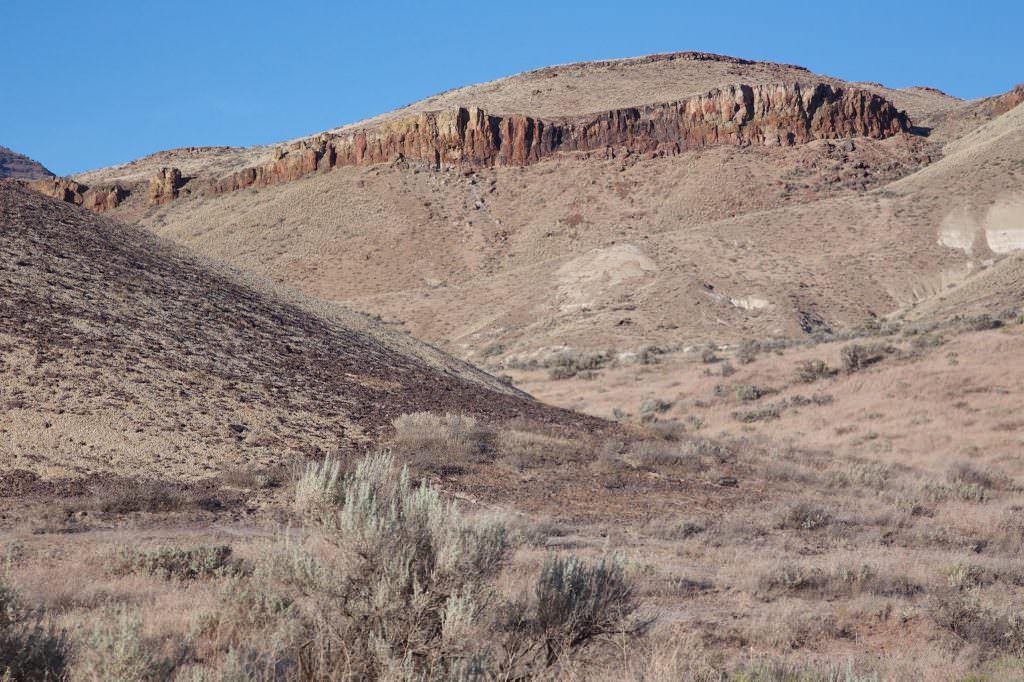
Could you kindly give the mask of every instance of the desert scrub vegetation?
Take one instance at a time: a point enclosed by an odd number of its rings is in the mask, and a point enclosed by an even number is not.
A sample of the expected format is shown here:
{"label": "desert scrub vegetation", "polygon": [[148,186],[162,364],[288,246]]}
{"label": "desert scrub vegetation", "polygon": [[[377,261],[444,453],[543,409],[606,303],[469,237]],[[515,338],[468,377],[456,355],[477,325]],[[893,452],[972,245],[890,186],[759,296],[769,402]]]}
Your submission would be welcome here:
{"label": "desert scrub vegetation", "polygon": [[674,403],[670,401],[656,398],[644,400],[640,405],[638,410],[640,418],[642,422],[652,422],[657,421],[659,415],[666,413],[673,407]]}
{"label": "desert scrub vegetation", "polygon": [[854,343],[843,347],[840,352],[843,368],[848,373],[853,373],[864,369],[883,360],[886,356],[894,352],[893,346],[885,343],[878,342],[865,344]]}
{"label": "desert scrub vegetation", "polygon": [[[555,663],[559,657],[574,650],[601,635],[622,633],[624,624],[636,609],[632,588],[626,578],[621,560],[614,557],[600,560],[597,564],[589,565],[574,556],[565,557],[549,556],[541,572],[536,589],[536,612],[533,622],[518,616],[515,628],[527,624],[526,631],[534,630],[533,636],[517,639],[514,651],[516,658],[522,658],[525,651],[542,644],[544,661],[549,666]],[[647,624],[642,621],[633,625],[633,632],[642,630]]]}
{"label": "desert scrub vegetation", "polygon": [[795,594],[808,598],[833,598],[867,594],[882,596],[910,596],[920,591],[921,587],[903,575],[884,575],[875,567],[869,564],[839,564],[829,568],[793,563],[784,563],[771,568],[759,575],[754,593],[765,600],[788,594]]}
{"label": "desert scrub vegetation", "polygon": [[133,573],[140,573],[184,581],[222,576],[243,570],[241,564],[233,560],[231,547],[226,545],[216,545],[191,548],[161,547],[151,550],[141,550],[123,545],[111,555],[106,563],[106,569],[113,575],[121,576]]}
{"label": "desert scrub vegetation", "polygon": [[734,357],[739,364],[744,365],[753,363],[756,359],[758,354],[761,350],[761,346],[756,340],[748,339],[744,339],[738,345]]}
{"label": "desert scrub vegetation", "polygon": [[829,511],[808,502],[798,502],[784,509],[778,513],[775,524],[777,529],[800,530],[817,530],[827,526],[833,521],[833,516]]}
{"label": "desert scrub vegetation", "polygon": [[496,435],[495,431],[478,423],[474,417],[449,413],[442,415],[429,412],[417,412],[399,416],[393,421],[394,435],[390,444],[395,453],[415,467],[441,474],[461,474],[468,464],[489,461],[494,456]]}
{"label": "desert scrub vegetation", "polygon": [[693,436],[669,440],[646,440],[638,441],[630,445],[622,456],[623,461],[635,467],[681,474],[695,475],[734,460],[735,454],[727,448],[713,441]]}
{"label": "desert scrub vegetation", "polygon": [[780,418],[783,411],[788,405],[783,402],[775,404],[769,404],[755,409],[734,411],[730,414],[735,420],[744,423],[753,423],[763,421],[767,421]]}
{"label": "desert scrub vegetation", "polygon": [[142,637],[142,619],[138,612],[122,605],[108,607],[96,614],[92,627],[82,646],[77,647],[74,665],[74,679],[91,680],[117,680],[127,682],[148,682],[152,680],[167,679],[175,666],[174,660],[160,655],[157,647]]}
{"label": "desert scrub vegetation", "polygon": [[[637,605],[620,560],[610,558],[591,564],[574,557],[549,556],[531,594],[504,596],[494,584],[513,547],[509,521],[497,516],[466,516],[427,482],[414,483],[407,467],[397,468],[390,452],[368,456],[347,473],[331,460],[308,467],[297,485],[296,508],[305,512],[313,525],[302,537],[286,539],[285,547],[257,563],[251,578],[228,578],[219,607],[204,619],[203,630],[223,661],[243,662],[253,674],[276,678],[272,671],[287,671],[286,677],[313,679],[519,679],[553,667],[564,657],[604,635],[638,632],[640,621],[631,618]],[[273,646],[254,647],[253,642],[273,642]]]}
{"label": "desert scrub vegetation", "polygon": [[813,383],[821,379],[833,377],[837,372],[829,367],[824,361],[816,359],[797,363],[796,370],[796,378],[798,382],[805,383]]}
{"label": "desert scrub vegetation", "polygon": [[65,633],[49,623],[41,612],[29,609],[14,590],[6,584],[0,574],[0,679],[5,682],[19,680],[58,680],[64,678],[68,662],[68,649]]}
{"label": "desert scrub vegetation", "polygon": [[950,589],[932,596],[928,608],[929,616],[938,627],[950,633],[963,642],[973,644],[987,650],[1016,657],[1024,657],[1024,612],[1003,606],[999,607],[986,602],[976,590]]}
{"label": "desert scrub vegetation", "polygon": [[765,396],[775,393],[775,389],[749,384],[735,384],[734,391],[737,398],[742,401],[755,401]]}
{"label": "desert scrub vegetation", "polygon": [[585,378],[591,377],[593,373],[609,364],[616,355],[611,351],[592,353],[569,350],[563,350],[546,360],[544,365],[548,370],[550,378],[555,380],[566,379],[581,375]]}

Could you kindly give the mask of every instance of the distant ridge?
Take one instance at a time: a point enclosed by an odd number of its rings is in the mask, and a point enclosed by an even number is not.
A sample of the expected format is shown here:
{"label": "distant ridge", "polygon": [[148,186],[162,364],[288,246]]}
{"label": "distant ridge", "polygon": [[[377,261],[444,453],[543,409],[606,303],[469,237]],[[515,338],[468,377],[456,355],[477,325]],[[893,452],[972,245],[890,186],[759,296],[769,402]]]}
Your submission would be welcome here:
{"label": "distant ridge", "polygon": [[17,153],[6,147],[0,146],[0,179],[12,179],[35,180],[52,177],[55,175],[41,164],[22,154]]}

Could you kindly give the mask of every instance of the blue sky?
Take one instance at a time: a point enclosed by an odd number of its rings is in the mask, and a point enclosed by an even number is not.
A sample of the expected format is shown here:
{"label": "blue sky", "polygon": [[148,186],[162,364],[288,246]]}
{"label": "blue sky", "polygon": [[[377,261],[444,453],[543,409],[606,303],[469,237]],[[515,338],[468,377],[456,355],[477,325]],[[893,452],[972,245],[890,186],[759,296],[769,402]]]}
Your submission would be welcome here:
{"label": "blue sky", "polygon": [[531,2],[302,2],[225,1],[111,2],[0,0],[3,63],[0,144],[32,156],[60,175],[122,162],[165,148],[193,145],[249,145],[273,142],[329,128],[383,112],[440,91],[551,64],[681,50],[699,50],[803,65],[817,72],[848,79],[878,81],[890,86],[929,85],[966,98],[996,94],[1024,80],[1024,50],[1020,35],[1024,14],[1023,2],[828,2],[808,4],[769,2]]}

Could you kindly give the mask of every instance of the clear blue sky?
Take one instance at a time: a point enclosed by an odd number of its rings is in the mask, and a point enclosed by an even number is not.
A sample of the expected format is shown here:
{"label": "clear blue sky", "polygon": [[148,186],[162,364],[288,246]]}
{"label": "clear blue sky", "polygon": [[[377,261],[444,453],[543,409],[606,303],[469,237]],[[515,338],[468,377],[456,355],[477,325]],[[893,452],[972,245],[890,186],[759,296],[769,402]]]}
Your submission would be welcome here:
{"label": "clear blue sky", "polygon": [[157,150],[186,145],[248,145],[274,142],[355,121],[448,89],[551,64],[682,50],[699,50],[797,64],[844,79],[879,81],[891,86],[930,85],[966,99],[998,93],[1024,80],[1024,2],[907,2],[897,0],[817,3],[640,1],[538,2],[387,2],[246,1],[109,2],[0,0],[1,54],[0,144],[34,157],[59,175],[123,162]]}

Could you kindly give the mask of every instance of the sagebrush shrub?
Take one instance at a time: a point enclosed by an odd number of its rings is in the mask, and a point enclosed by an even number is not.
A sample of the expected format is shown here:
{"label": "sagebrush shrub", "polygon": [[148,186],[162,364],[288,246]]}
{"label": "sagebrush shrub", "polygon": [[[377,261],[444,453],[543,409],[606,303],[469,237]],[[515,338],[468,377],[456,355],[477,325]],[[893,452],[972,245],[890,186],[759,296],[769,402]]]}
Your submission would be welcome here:
{"label": "sagebrush shrub", "polygon": [[625,576],[623,564],[616,558],[605,558],[591,566],[573,555],[566,557],[548,556],[536,586],[536,624],[543,637],[548,664],[553,663],[563,652],[576,648],[601,635],[623,632],[626,619],[635,611],[636,605],[633,591]]}
{"label": "sagebrush shrub", "polygon": [[0,580],[0,680],[63,680],[67,663],[67,644],[64,633],[44,621],[43,614],[27,609],[15,591]]}
{"label": "sagebrush shrub", "polygon": [[776,523],[776,527],[781,529],[804,530],[814,530],[822,528],[830,524],[832,520],[831,515],[825,510],[806,502],[801,502],[788,507],[779,514]]}
{"label": "sagebrush shrub", "polygon": [[797,380],[803,383],[813,383],[821,379],[834,376],[837,373],[829,367],[823,360],[816,359],[814,360],[804,361],[797,363],[796,370],[796,376]]}
{"label": "sagebrush shrub", "polygon": [[844,370],[848,373],[854,373],[882,360],[885,356],[894,349],[883,343],[874,343],[872,344],[851,344],[843,347],[840,352]]}
{"label": "sagebrush shrub", "polygon": [[164,678],[169,664],[156,656],[153,648],[142,637],[142,622],[139,614],[124,607],[113,607],[96,613],[94,627],[76,656],[75,669],[76,677],[88,680],[117,680],[121,682],[147,682]]}
{"label": "sagebrush shrub", "polygon": [[334,506],[317,517],[339,554],[322,562],[299,548],[272,573],[290,589],[324,596],[307,618],[313,623],[312,646],[298,657],[303,675],[314,676],[337,663],[343,654],[359,662],[356,677],[381,678],[410,665],[417,674],[441,674],[463,665],[476,653],[467,633],[479,629],[491,591],[488,582],[496,573],[509,550],[507,526],[497,518],[466,518],[429,483],[414,484],[406,467],[396,472],[392,455],[384,451],[362,460],[347,477],[339,478]]}
{"label": "sagebrush shrub", "polygon": [[760,344],[756,340],[744,339],[738,346],[735,355],[737,362],[742,365],[750,364],[756,359],[757,355],[761,350]]}
{"label": "sagebrush shrub", "polygon": [[107,570],[118,575],[141,573],[162,577],[166,579],[189,580],[214,577],[239,570],[239,565],[232,560],[232,550],[230,546],[219,545],[191,548],[167,547],[159,547],[153,550],[138,550],[127,546],[120,548],[110,559]]}
{"label": "sagebrush shrub", "polygon": [[329,457],[321,462],[312,462],[308,464],[296,484],[294,507],[298,512],[312,517],[319,518],[335,509],[342,501],[342,493],[341,488],[344,471],[342,464],[337,460]]}

